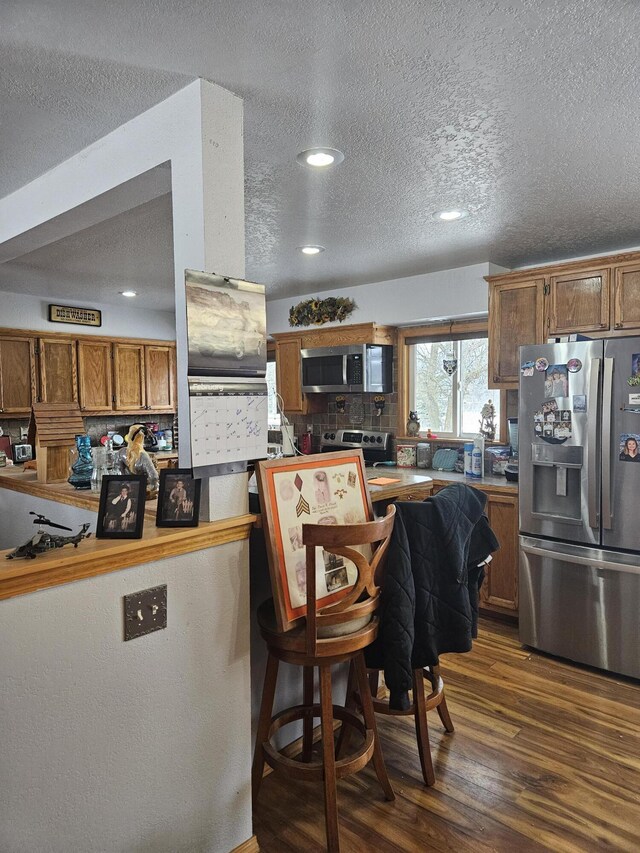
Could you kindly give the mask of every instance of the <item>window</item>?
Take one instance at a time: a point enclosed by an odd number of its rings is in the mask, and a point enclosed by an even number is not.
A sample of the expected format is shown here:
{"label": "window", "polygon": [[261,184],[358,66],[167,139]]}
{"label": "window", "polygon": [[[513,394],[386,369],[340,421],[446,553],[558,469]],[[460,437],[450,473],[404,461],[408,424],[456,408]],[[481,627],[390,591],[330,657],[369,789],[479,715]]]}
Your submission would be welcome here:
{"label": "window", "polygon": [[[496,439],[500,420],[500,392],[487,388],[488,372],[488,342],[486,336],[459,340],[429,340],[408,345],[409,393],[409,409],[417,411],[422,431],[429,428],[439,436],[454,437],[471,437],[479,432],[481,408],[489,399],[496,409]],[[442,363],[450,359],[457,359],[457,370],[449,376]]]}
{"label": "window", "polygon": [[271,429],[276,429],[280,427],[281,423],[281,416],[278,407],[277,401],[276,378],[276,366],[275,361],[267,361],[266,370],[266,380],[268,396],[268,427]]}

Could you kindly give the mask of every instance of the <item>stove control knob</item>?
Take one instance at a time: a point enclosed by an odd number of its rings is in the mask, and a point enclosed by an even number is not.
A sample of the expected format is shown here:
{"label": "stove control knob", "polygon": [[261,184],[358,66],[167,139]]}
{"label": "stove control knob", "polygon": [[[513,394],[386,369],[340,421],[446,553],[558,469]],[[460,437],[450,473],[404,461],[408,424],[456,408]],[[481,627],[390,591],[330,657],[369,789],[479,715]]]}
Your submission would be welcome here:
{"label": "stove control knob", "polygon": [[324,439],[327,440],[331,437],[327,431],[324,435]]}
{"label": "stove control knob", "polygon": [[330,437],[331,440],[335,440],[335,433],[331,433],[329,437]]}
{"label": "stove control knob", "polygon": [[368,443],[369,441],[369,437],[366,435],[364,435],[362,440],[364,443]]}
{"label": "stove control knob", "polygon": [[380,444],[382,443],[382,437],[380,436],[378,436],[376,440],[377,443]]}

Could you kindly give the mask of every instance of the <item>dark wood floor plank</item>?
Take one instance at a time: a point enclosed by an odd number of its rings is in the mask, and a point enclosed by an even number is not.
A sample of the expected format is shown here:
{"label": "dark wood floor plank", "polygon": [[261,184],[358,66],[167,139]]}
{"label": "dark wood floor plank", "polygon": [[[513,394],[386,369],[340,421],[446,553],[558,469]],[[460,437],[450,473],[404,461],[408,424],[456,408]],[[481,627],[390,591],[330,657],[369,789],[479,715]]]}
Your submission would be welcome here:
{"label": "dark wood floor plank", "polygon": [[[341,848],[346,853],[380,853],[437,851],[443,853],[475,853],[479,851],[581,853],[604,850],[640,851],[640,683],[574,665],[521,647],[514,626],[482,620],[480,635],[469,655],[443,655],[442,670],[449,707],[457,731],[446,735],[435,713],[430,714],[430,735],[437,784],[431,788],[424,787],[411,718],[377,718],[386,762],[397,800],[392,804],[384,800],[371,766],[338,784]],[[322,785],[285,781],[275,772],[264,779],[255,818],[255,829],[262,853],[325,850]]]}

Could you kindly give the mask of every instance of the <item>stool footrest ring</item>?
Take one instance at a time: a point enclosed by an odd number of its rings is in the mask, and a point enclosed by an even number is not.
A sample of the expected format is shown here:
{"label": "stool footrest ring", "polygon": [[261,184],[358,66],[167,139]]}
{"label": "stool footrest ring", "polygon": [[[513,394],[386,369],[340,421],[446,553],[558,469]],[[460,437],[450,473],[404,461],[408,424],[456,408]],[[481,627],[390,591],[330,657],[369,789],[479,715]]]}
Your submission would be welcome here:
{"label": "stool footrest ring", "polygon": [[[270,743],[270,739],[280,728],[296,720],[300,720],[310,716],[319,718],[321,714],[321,705],[299,705],[283,710],[272,718],[268,736],[269,739],[262,743],[264,759],[274,769],[285,768],[290,776],[305,780],[313,779],[322,780],[324,776],[324,768],[322,760],[303,762],[289,758],[281,753]],[[342,778],[362,769],[370,761],[374,748],[374,735],[372,730],[366,728],[361,719],[353,712],[341,706],[333,705],[333,717],[342,721],[342,723],[353,727],[362,735],[363,742],[358,749],[335,761],[336,778]]]}

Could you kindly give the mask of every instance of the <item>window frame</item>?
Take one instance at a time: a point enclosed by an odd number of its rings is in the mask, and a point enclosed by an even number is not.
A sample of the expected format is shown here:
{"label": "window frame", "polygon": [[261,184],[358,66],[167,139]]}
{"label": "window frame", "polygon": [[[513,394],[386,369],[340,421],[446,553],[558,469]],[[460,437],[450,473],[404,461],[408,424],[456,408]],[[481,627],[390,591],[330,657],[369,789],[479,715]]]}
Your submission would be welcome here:
{"label": "window frame", "polygon": [[[488,337],[488,319],[484,317],[471,320],[454,320],[423,325],[398,328],[398,395],[397,418],[397,439],[417,438],[406,434],[406,422],[409,414],[413,379],[412,368],[412,352],[409,346],[422,342],[471,339],[481,337]],[[507,399],[505,390],[500,390],[500,408],[499,443],[505,443],[507,439]],[[438,434],[444,441],[455,442],[462,442],[468,439],[450,434]],[[454,396],[454,406],[457,410],[459,393]],[[457,424],[457,413],[453,422]]]}

